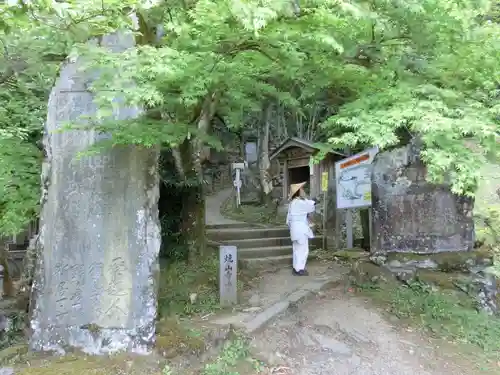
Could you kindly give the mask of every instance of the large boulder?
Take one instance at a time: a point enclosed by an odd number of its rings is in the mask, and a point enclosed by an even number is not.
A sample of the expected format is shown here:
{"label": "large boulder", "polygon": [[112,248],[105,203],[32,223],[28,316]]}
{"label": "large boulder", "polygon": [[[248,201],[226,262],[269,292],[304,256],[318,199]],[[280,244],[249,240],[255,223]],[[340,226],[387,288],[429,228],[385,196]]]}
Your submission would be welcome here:
{"label": "large boulder", "polygon": [[[158,165],[158,154],[156,150],[133,146],[120,146],[102,150],[95,154],[84,156],[78,155],[97,142],[109,137],[94,130],[62,130],[67,124],[84,121],[95,116],[97,109],[93,96],[87,89],[99,72],[81,72],[81,60],[65,63],[50,96],[44,141],[46,156],[42,177],[43,187],[39,242],[40,250],[33,284],[30,345],[33,350],[63,352],[68,348],[76,348],[91,354],[111,353],[123,350],[144,353],[154,344],[157,299],[155,286],[160,245],[160,235],[157,204],[159,194]],[[101,43],[112,52],[119,53],[134,45],[134,35],[119,33],[103,37]],[[137,117],[141,112],[137,109],[118,105],[113,116],[118,120]]]}
{"label": "large boulder", "polygon": [[433,185],[426,180],[427,170],[424,164],[419,157],[419,144],[415,141],[407,146],[379,154],[374,161],[372,175],[372,203],[373,227],[372,252],[378,253],[395,252],[412,252],[424,254],[429,253],[460,251],[469,251],[473,249],[474,243],[473,200],[468,197],[454,195],[448,185]]}

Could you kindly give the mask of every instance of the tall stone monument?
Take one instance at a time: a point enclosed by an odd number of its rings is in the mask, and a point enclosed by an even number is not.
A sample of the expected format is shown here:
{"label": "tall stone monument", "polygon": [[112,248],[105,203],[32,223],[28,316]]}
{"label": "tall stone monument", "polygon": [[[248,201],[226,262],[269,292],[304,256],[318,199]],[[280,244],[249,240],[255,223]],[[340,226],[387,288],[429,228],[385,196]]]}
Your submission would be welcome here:
{"label": "tall stone monument", "polygon": [[[156,150],[132,146],[113,147],[91,156],[79,157],[78,153],[108,136],[93,130],[58,131],[70,122],[81,122],[95,114],[97,109],[91,93],[87,89],[98,72],[80,72],[81,61],[65,63],[50,96],[44,142],[46,156],[42,176],[43,187],[40,232],[41,255],[38,260],[33,285],[30,346],[33,350],[63,352],[68,348],[75,348],[91,354],[111,353],[121,351],[147,353],[155,338],[156,298],[156,281],[160,236],[157,204],[159,192],[157,165],[158,157]],[[100,43],[110,49],[110,53],[119,53],[135,45],[133,36],[118,33],[104,37]],[[121,107],[114,112],[114,119],[124,119],[138,117],[139,109]]]}
{"label": "tall stone monument", "polygon": [[456,251],[468,251],[473,249],[474,241],[473,200],[467,197],[454,195],[448,185],[433,185],[426,181],[426,167],[419,158],[419,144],[416,140],[407,146],[379,154],[373,163],[372,178],[372,252],[378,253],[391,252],[411,252],[423,254]]}

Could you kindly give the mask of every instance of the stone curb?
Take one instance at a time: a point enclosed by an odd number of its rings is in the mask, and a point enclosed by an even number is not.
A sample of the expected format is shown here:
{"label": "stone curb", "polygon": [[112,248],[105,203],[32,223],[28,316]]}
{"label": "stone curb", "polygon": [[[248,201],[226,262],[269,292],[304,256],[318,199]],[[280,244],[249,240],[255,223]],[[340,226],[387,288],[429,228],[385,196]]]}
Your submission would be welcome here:
{"label": "stone curb", "polygon": [[242,329],[248,334],[256,333],[272,322],[276,317],[285,312],[291,307],[321,291],[332,287],[339,283],[342,279],[342,275],[337,275],[339,276],[332,277],[325,280],[318,280],[307,283],[300,289],[288,295],[285,299],[278,302],[265,309],[265,310],[259,313],[252,319],[249,321],[237,325]]}

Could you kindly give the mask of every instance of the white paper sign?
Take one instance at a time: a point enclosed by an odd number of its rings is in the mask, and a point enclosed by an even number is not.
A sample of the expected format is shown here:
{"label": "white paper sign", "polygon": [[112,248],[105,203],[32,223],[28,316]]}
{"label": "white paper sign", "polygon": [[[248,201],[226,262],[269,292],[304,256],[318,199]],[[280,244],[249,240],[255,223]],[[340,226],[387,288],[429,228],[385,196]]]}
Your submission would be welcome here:
{"label": "white paper sign", "polygon": [[336,177],[337,201],[337,209],[344,209],[364,207],[371,207],[371,180],[372,162],[378,152],[378,148],[372,148],[335,163]]}

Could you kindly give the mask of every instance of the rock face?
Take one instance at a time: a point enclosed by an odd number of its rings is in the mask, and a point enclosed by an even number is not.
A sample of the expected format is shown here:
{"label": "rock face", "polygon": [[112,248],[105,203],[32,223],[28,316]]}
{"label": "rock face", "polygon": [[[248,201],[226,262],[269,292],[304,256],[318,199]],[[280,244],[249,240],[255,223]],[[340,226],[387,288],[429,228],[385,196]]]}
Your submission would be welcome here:
{"label": "rock face", "polygon": [[413,252],[425,254],[429,253],[472,250],[474,243],[474,224],[472,216],[473,202],[470,198],[453,195],[448,186],[438,186],[430,184],[426,181],[426,168],[418,157],[420,151],[416,142],[405,147],[379,154],[374,161],[372,176],[372,199],[373,227],[372,252],[380,253],[391,252]]}
{"label": "rock face", "polygon": [[[156,281],[160,236],[157,204],[159,192],[157,167],[158,157],[156,150],[130,146],[112,147],[91,156],[78,157],[77,153],[86,150],[93,144],[108,137],[95,131],[76,130],[57,132],[69,122],[83,122],[82,116],[92,117],[96,112],[92,94],[86,90],[96,73],[79,72],[80,63],[76,61],[63,66],[58,80],[50,95],[44,143],[46,154],[42,178],[43,185],[40,236],[41,255],[38,260],[33,284],[30,345],[33,350],[64,352],[66,348],[76,348],[91,354],[110,353],[125,350],[144,354],[155,341]],[[134,45],[134,39],[132,35],[115,34],[103,37],[101,44],[117,54]],[[140,111],[135,108],[118,108],[113,115],[116,120],[137,117]]]}

